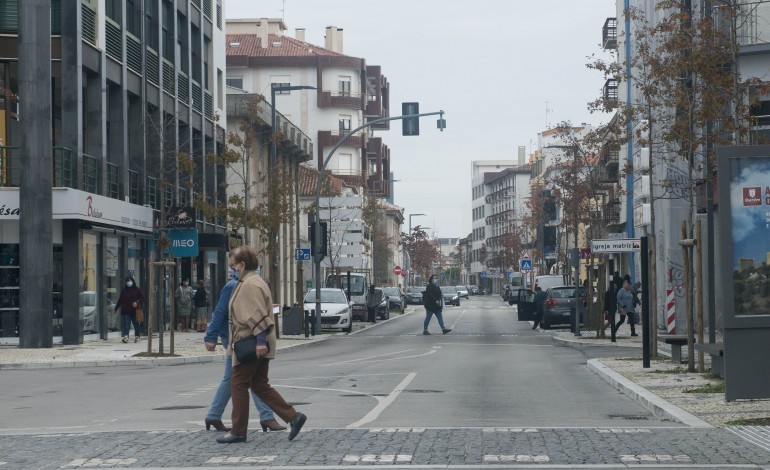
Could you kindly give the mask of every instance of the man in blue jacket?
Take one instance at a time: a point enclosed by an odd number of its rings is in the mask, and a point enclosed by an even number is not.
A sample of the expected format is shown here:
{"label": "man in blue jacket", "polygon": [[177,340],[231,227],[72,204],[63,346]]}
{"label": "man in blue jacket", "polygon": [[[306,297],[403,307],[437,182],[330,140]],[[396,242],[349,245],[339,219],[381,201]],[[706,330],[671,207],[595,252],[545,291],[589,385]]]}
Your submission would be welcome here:
{"label": "man in blue jacket", "polygon": [[[219,300],[212,315],[212,319],[204,335],[205,348],[209,351],[215,351],[218,339],[221,339],[222,346],[227,350],[229,333],[228,324],[228,310],[230,298],[234,288],[237,284],[237,270],[231,269],[230,273],[231,279],[221,291]],[[221,420],[224,410],[231,398],[232,356],[226,355],[224,376],[218,387],[205,419],[206,430],[212,426],[219,431],[230,431],[230,428],[224,426]],[[252,391],[251,395],[260,416],[260,423],[264,432],[286,430],[285,426],[280,425],[275,419],[273,411]]]}

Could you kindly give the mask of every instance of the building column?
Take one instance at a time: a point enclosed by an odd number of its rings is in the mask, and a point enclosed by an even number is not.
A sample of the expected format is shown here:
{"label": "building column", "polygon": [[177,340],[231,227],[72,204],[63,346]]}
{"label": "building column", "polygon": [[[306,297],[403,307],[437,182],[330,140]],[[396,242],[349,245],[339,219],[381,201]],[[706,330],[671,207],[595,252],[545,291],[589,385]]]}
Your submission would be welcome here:
{"label": "building column", "polygon": [[82,248],[80,237],[80,222],[76,220],[62,220],[63,282],[62,299],[63,319],[63,344],[68,345],[83,344],[83,319],[80,312],[79,303],[79,295],[82,287],[80,283],[80,268]]}
{"label": "building column", "polygon": [[19,3],[19,77],[21,153],[23,161],[20,183],[20,218],[19,222],[20,260],[20,308],[19,347],[24,348],[51,348],[53,341],[53,325],[52,321],[53,301],[52,296],[53,274],[52,203],[52,133],[50,0],[30,0]]}

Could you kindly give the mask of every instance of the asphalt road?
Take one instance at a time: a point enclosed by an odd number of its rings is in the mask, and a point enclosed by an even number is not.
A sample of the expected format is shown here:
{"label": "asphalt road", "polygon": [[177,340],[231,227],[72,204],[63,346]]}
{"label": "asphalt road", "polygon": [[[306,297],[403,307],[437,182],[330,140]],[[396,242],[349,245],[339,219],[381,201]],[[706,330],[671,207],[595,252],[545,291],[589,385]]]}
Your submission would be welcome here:
{"label": "asphalt road", "polygon": [[[210,458],[247,458],[224,463],[236,465],[256,464],[330,466],[355,463],[450,465],[493,465],[518,463],[601,464],[753,464],[770,462],[770,455],[724,430],[693,430],[677,423],[660,421],[628,397],[615,391],[586,368],[586,360],[604,354],[638,356],[638,351],[619,348],[573,349],[554,345],[549,334],[532,330],[528,322],[516,322],[515,311],[494,295],[464,300],[460,307],[447,307],[443,318],[453,332],[443,336],[434,317],[430,336],[422,336],[423,308],[410,307],[407,314],[372,328],[304,347],[278,351],[278,358],[271,362],[271,383],[309,419],[300,439],[289,445],[284,433],[258,433],[258,417],[252,408],[250,442],[242,448],[214,444],[216,433],[203,431],[203,419],[222,373],[223,363],[164,366],[3,371],[0,387],[0,468],[5,461],[13,468],[85,468],[96,459],[116,459],[107,467],[197,467],[223,463]],[[21,452],[20,442],[44,450],[49,463],[43,466],[39,451]],[[645,455],[653,455],[653,461],[631,461]],[[223,419],[229,421],[229,406]]]}

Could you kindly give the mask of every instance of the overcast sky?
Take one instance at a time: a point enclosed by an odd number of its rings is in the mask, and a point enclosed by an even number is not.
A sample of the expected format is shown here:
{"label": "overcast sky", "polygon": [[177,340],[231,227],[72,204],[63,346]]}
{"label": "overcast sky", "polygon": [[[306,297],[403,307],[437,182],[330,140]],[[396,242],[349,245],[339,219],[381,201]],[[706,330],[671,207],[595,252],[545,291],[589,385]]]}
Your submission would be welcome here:
{"label": "overcast sky", "polygon": [[292,38],[295,28],[306,28],[306,41],[323,47],[326,25],[344,29],[344,54],[365,59],[368,65],[380,65],[391,86],[391,116],[400,114],[402,101],[419,101],[421,112],[444,110],[448,129],[439,133],[432,117],[422,118],[419,137],[401,137],[401,124],[391,123],[392,131],[377,133],[391,149],[392,169],[395,174],[395,201],[406,213],[426,213],[427,217],[413,217],[413,224],[432,227],[436,237],[465,237],[471,232],[471,161],[480,160],[516,159],[518,146],[526,146],[528,153],[537,146],[537,133],[561,121],[598,124],[609,118],[588,113],[586,103],[598,97],[604,82],[600,74],[586,69],[588,55],[603,54],[600,46],[603,22],[615,14],[615,0],[225,0],[226,18],[283,17]]}

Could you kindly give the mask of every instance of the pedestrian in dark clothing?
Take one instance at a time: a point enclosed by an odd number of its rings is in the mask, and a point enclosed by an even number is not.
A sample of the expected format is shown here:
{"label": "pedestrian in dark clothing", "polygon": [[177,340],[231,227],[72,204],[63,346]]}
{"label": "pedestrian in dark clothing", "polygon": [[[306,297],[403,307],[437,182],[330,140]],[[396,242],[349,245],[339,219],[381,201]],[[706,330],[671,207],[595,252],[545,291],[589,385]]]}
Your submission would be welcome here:
{"label": "pedestrian in dark clothing", "polygon": [[432,316],[435,315],[444,335],[452,331],[451,329],[445,327],[442,314],[444,303],[442,292],[438,285],[439,283],[435,275],[431,275],[423,295],[423,303],[426,310],[426,316],[424,322],[424,328],[423,335],[430,335],[428,328]]}
{"label": "pedestrian in dark clothing", "polygon": [[535,288],[535,292],[534,303],[535,309],[533,330],[540,326],[542,327],[542,323],[544,314],[544,306],[546,294],[539,286]]}
{"label": "pedestrian in dark clothing", "polygon": [[195,327],[197,332],[205,332],[207,327],[207,312],[208,300],[205,282],[199,279],[197,288],[193,297],[193,305],[195,313]]}
{"label": "pedestrian in dark clothing", "polygon": [[115,306],[115,311],[120,310],[122,323],[121,324],[122,340],[123,344],[128,342],[130,326],[133,322],[135,332],[135,342],[140,342],[141,330],[140,323],[136,318],[136,310],[142,307],[145,299],[144,295],[137,285],[133,277],[129,276],[126,280],[126,287],[122,290],[119,298]]}
{"label": "pedestrian in dark clothing", "polygon": [[[631,291],[631,286],[628,281],[624,281],[623,287],[617,294],[617,304],[618,312],[620,315],[620,319],[615,326],[615,331],[617,331],[619,327],[626,319],[629,314],[633,316],[633,295]],[[629,317],[629,324],[631,328],[631,336],[638,336],[635,331],[635,326],[632,319]]]}

